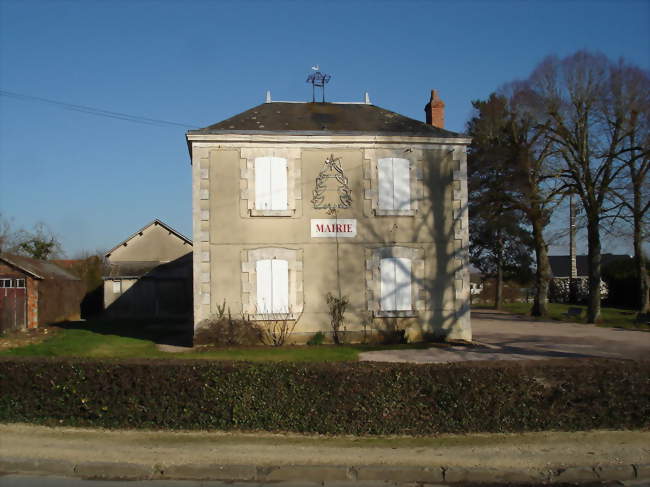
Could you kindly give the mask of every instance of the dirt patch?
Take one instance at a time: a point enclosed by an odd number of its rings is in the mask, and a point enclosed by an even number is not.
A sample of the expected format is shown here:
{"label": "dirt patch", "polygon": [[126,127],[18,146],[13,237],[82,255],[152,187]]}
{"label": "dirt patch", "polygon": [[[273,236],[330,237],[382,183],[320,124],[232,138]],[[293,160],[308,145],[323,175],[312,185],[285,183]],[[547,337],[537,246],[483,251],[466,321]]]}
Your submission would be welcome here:
{"label": "dirt patch", "polygon": [[60,332],[60,329],[56,327],[42,327],[40,328],[6,332],[0,336],[0,351],[16,348],[39,343]]}

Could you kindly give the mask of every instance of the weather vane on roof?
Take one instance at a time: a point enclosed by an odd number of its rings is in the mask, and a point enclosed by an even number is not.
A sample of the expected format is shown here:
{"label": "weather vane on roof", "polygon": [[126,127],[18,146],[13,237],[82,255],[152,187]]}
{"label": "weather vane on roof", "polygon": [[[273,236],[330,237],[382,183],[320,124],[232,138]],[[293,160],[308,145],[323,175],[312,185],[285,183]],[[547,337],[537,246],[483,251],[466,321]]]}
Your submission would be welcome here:
{"label": "weather vane on roof", "polygon": [[332,76],[321,72],[319,65],[316,65],[311,68],[314,72],[309,75],[306,82],[312,84],[312,102],[315,102],[315,87],[320,87],[322,90],[322,103],[324,101],[325,84],[329,82]]}

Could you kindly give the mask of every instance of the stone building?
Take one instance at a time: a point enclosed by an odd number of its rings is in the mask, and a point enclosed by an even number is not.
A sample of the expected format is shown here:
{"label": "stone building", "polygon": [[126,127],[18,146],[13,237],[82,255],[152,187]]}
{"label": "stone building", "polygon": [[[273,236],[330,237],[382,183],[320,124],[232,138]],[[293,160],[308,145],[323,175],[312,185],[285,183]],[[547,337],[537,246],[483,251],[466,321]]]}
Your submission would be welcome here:
{"label": "stone building", "polygon": [[159,317],[180,318],[190,316],[192,311],[192,241],[161,221],[156,219],[117,245],[106,254],[106,273],[104,277],[104,310],[112,316],[142,318]]}
{"label": "stone building", "polygon": [[444,129],[444,105],[434,90],[425,108],[427,124],[370,104],[368,97],[361,103],[272,102],[267,96],[267,102],[216,124],[186,133],[192,163],[194,254],[194,319],[195,327],[224,304],[234,313],[242,313],[261,322],[284,319],[296,322],[292,340],[302,342],[318,331],[331,332],[326,294],[346,296],[350,302],[345,317],[346,332],[353,341],[363,333],[394,327],[404,330],[411,339],[434,336],[470,340],[466,159],[467,137]]}
{"label": "stone building", "polygon": [[10,254],[0,254],[0,331],[19,330],[38,327],[45,324],[80,318],[80,305],[85,292],[85,286],[79,278],[51,262]]}

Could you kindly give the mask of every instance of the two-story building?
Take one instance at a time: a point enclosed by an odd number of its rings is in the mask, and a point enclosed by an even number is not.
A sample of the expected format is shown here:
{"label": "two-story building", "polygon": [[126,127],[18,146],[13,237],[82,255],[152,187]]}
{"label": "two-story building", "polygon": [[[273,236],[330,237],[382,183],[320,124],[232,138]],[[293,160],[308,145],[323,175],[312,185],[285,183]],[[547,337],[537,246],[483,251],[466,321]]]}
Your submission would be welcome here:
{"label": "two-story building", "polygon": [[263,321],[282,317],[297,321],[292,340],[303,341],[316,332],[330,333],[330,316],[326,300],[327,292],[350,299],[345,318],[346,331],[352,340],[359,333],[390,327],[404,329],[411,338],[431,336],[470,340],[466,158],[467,137],[444,129],[444,105],[433,90],[425,109],[427,124],[370,104],[367,96],[363,103],[274,102],[267,98],[267,102],[214,125],[186,133],[192,162],[194,257],[194,319],[195,327],[225,303],[230,310]]}

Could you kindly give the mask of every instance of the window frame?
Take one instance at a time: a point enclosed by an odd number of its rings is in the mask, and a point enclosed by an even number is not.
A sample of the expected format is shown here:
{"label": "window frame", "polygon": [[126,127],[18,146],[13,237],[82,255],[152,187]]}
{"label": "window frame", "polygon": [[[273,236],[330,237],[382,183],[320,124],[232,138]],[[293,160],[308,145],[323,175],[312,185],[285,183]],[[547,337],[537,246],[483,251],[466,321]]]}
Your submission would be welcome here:
{"label": "window frame", "polygon": [[15,281],[15,288],[22,289],[26,288],[26,279],[22,278],[16,278]]}
{"label": "window frame", "polygon": [[[413,317],[426,310],[426,294],[424,286],[425,270],[424,249],[418,247],[396,246],[372,247],[366,248],[366,289],[367,309],[377,318],[391,317]],[[386,310],[381,307],[381,260],[387,258],[402,258],[409,259],[411,263],[410,304],[411,310]]]}
{"label": "window frame", "polygon": [[[252,320],[265,321],[282,319],[297,320],[303,311],[304,302],[303,279],[303,249],[297,249],[274,247],[264,247],[241,250],[241,278],[242,300],[242,313]],[[288,284],[287,288],[288,300],[288,313],[258,313],[257,287],[258,280],[257,271],[257,262],[263,260],[274,260],[287,260],[288,278]]]}
{"label": "window frame", "polygon": [[[301,152],[299,148],[284,148],[268,146],[270,147],[240,148],[240,216],[244,218],[269,217],[286,217],[297,218],[302,216],[300,201],[302,197],[302,193],[300,180],[301,176],[300,163]],[[256,176],[255,172],[256,159],[267,158],[285,159],[286,163],[286,197],[287,209],[263,209],[257,208]]]}
{"label": "window frame", "polygon": [[[397,148],[369,148],[364,150],[363,161],[363,194],[365,202],[364,207],[364,215],[372,217],[399,216],[414,217],[420,209],[418,203],[424,193],[423,182],[423,150],[405,145]],[[408,209],[388,209],[380,208],[379,199],[379,161],[383,159],[403,159],[409,161],[409,199],[410,203]]]}
{"label": "window frame", "polygon": [[[13,279],[11,278],[1,278],[0,281],[0,288],[13,288],[14,286],[12,285],[13,281]],[[7,284],[7,281],[9,285],[5,285]]]}

